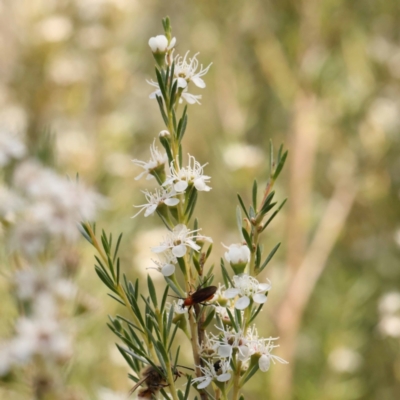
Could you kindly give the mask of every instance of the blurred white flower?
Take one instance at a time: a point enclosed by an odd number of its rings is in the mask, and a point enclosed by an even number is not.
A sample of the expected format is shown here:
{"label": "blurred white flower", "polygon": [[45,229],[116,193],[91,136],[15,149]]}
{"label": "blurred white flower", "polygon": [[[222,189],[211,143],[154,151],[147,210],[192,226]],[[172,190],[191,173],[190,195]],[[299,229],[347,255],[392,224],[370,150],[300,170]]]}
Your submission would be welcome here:
{"label": "blurred white flower", "polygon": [[242,274],[240,275],[235,275],[233,278],[234,287],[230,288],[225,291],[225,297],[229,299],[237,296],[238,295],[240,296],[238,300],[236,300],[235,305],[236,309],[242,310],[248,307],[250,303],[251,298],[255,303],[262,304],[267,301],[267,296],[264,294],[271,289],[271,283],[259,283],[256,278],[253,277],[246,274]]}
{"label": "blurred white flower", "polygon": [[168,159],[166,152],[162,153],[160,152],[155,144],[155,138],[150,148],[151,159],[147,162],[142,161],[136,159],[132,160],[134,164],[144,169],[145,170],[134,179],[138,180],[145,175],[147,180],[154,178],[154,177],[151,173],[156,169],[164,166]]}
{"label": "blurred white flower", "polygon": [[400,338],[400,316],[390,315],[385,315],[380,321],[378,325],[379,330],[383,336],[387,336],[395,338]]}
{"label": "blurred white flower", "polygon": [[156,209],[164,204],[168,206],[175,206],[181,201],[173,196],[176,196],[176,192],[172,189],[157,188],[152,194],[148,191],[142,191],[145,195],[146,199],[148,203],[133,207],[140,208],[139,212],[135,214],[132,218],[134,218],[138,215],[145,210],[144,215],[146,217],[152,215],[156,210]]}
{"label": "blurred white flower", "polygon": [[328,362],[331,368],[341,373],[351,373],[356,371],[360,367],[362,363],[362,359],[359,353],[350,348],[346,347],[338,347],[331,352],[328,357]]}
{"label": "blurred white flower", "polygon": [[10,189],[4,186],[0,186],[0,219],[6,220],[10,222],[14,222],[15,218],[15,213],[19,211],[23,207],[24,203],[23,199]]}
{"label": "blurred white flower", "polygon": [[397,312],[400,311],[400,292],[388,292],[383,295],[379,300],[378,308],[379,308],[380,313],[385,314],[392,314]]}
{"label": "blurred white flower", "polygon": [[118,393],[106,388],[100,388],[98,392],[98,399],[101,400],[125,400],[127,399],[127,395],[123,393]]}
{"label": "blurred white flower", "polygon": [[177,169],[174,162],[171,162],[170,169],[170,173],[167,178],[163,185],[163,186],[172,185],[177,193],[182,193],[187,189],[189,185],[193,185],[199,191],[209,191],[212,189],[206,184],[210,181],[211,177],[203,174],[203,167],[208,164],[201,165],[197,162],[193,156],[189,155],[189,161],[187,167]]}
{"label": "blurred white flower", "polygon": [[38,355],[45,357],[54,357],[55,359],[66,360],[72,355],[72,345],[71,338],[61,328],[59,324],[55,319],[49,318],[32,318],[20,317],[16,323],[16,337],[12,340],[13,354],[19,362],[28,362],[33,356]]}
{"label": "blurred white flower", "polygon": [[47,292],[61,299],[66,300],[72,299],[76,296],[77,288],[73,282],[60,276],[60,267],[56,264],[49,263],[41,268],[38,267],[34,268],[31,267],[26,269],[17,270],[14,275],[14,281],[17,297],[22,300],[34,300],[42,292]]}
{"label": "blurred white flower", "polygon": [[25,145],[18,136],[1,127],[0,128],[0,167],[3,167],[9,163],[13,159],[19,159],[23,157],[26,153],[26,149]]}
{"label": "blurred white flower", "polygon": [[40,34],[45,41],[52,42],[57,42],[67,40],[71,35],[73,31],[73,27],[70,19],[62,15],[56,15],[49,17],[39,23],[38,29]]}
{"label": "blurred white flower", "polygon": [[[75,240],[80,236],[77,227],[77,222],[84,220],[93,220],[99,206],[104,206],[104,199],[99,195],[86,187],[82,183],[59,176],[55,172],[32,161],[27,161],[18,166],[14,175],[14,185],[26,199],[28,204],[23,211],[22,229],[17,224],[13,235],[14,239],[30,237],[34,233],[29,227],[37,230],[36,236],[43,232],[65,238],[69,241]],[[17,248],[21,248],[21,243],[14,243]],[[32,238],[37,245],[38,238]]]}
{"label": "blurred white flower", "polygon": [[206,68],[203,68],[203,65],[200,65],[200,69],[198,72],[199,61],[198,63],[197,56],[200,53],[196,53],[192,58],[188,58],[189,50],[184,57],[178,55],[175,59],[175,63],[174,76],[178,82],[178,87],[184,89],[187,87],[189,82],[193,82],[197,87],[202,88],[206,87],[205,83],[201,77],[205,75],[208,71],[212,64],[211,62]]}
{"label": "blurred white flower", "polygon": [[218,368],[211,362],[204,360],[204,367],[199,366],[203,376],[193,379],[191,383],[198,383],[197,388],[202,389],[206,387],[211,383],[213,379],[215,379],[220,382],[227,382],[231,377],[230,371],[232,371],[229,360],[222,360],[218,361]]}
{"label": "blurred white flower", "polygon": [[206,237],[197,234],[199,230],[191,230],[187,228],[184,224],[179,224],[165,237],[163,242],[158,246],[152,248],[152,252],[156,253],[156,254],[171,250],[173,255],[176,257],[183,257],[186,253],[187,247],[191,248],[196,251],[199,251],[201,247],[196,243],[196,239],[206,240],[212,242],[211,238]]}
{"label": "blurred white flower", "polygon": [[7,375],[10,371],[12,367],[13,363],[14,359],[13,361],[12,349],[9,343],[5,342],[1,343],[0,344],[0,377]]}
{"label": "blurred white flower", "polygon": [[156,37],[152,37],[150,38],[148,43],[153,53],[159,52],[162,53],[166,52],[166,51],[171,49],[175,46],[176,42],[176,37],[172,38],[170,42],[168,44],[168,38],[164,35],[157,35]]}

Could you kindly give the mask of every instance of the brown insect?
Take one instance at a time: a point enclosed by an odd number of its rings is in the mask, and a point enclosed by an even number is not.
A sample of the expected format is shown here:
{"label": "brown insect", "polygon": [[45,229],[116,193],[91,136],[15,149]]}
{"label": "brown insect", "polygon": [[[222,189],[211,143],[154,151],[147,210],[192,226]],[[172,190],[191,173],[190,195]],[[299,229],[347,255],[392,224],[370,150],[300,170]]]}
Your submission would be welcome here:
{"label": "brown insect", "polygon": [[[166,380],[164,375],[160,374],[162,370],[160,366],[157,369],[150,365],[144,369],[142,373],[141,372],[142,377],[129,392],[129,396],[134,393],[137,388],[143,384],[147,387],[141,389],[138,394],[138,399],[151,399],[163,388],[169,386]],[[181,376],[181,372],[175,369],[174,374],[176,379]]]}
{"label": "brown insect", "polygon": [[129,396],[135,392],[140,385],[145,384],[146,387],[141,389],[138,394],[138,398],[147,399],[152,399],[153,395],[157,394],[159,390],[167,385],[165,378],[152,366],[148,366],[142,373],[142,377],[133,387],[129,392]]}
{"label": "brown insect", "polygon": [[210,286],[203,288],[199,288],[193,293],[189,294],[189,296],[185,298],[181,298],[182,301],[183,299],[183,303],[181,304],[182,308],[187,307],[189,307],[189,309],[193,306],[198,305],[196,304],[207,305],[203,302],[205,302],[213,298],[214,295],[218,289],[216,286]]}

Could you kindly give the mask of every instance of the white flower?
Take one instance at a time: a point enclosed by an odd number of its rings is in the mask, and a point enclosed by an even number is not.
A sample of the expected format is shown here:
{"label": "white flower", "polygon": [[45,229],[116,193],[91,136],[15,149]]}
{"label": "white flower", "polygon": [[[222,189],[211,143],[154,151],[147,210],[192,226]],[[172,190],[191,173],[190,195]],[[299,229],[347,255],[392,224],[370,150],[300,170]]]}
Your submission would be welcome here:
{"label": "white flower", "polygon": [[28,161],[19,165],[14,174],[13,181],[15,187],[20,193],[21,197],[25,199],[26,205],[21,212],[20,221],[14,226],[12,234],[12,246],[27,253],[34,253],[42,249],[43,241],[48,236],[62,237],[68,241],[76,240],[80,236],[77,227],[77,222],[83,220],[94,220],[97,207],[104,204],[104,199],[96,193],[88,189],[81,183],[61,176],[35,162]]}
{"label": "white flower", "polygon": [[174,76],[178,82],[178,87],[184,89],[186,88],[189,82],[193,82],[197,87],[202,88],[206,87],[205,83],[201,77],[205,75],[208,71],[212,64],[211,62],[206,68],[203,68],[203,65],[200,65],[200,71],[197,71],[199,64],[197,58],[198,52],[192,58],[188,58],[189,50],[184,57],[178,55],[175,59],[175,63]]}
{"label": "white flower", "polygon": [[0,127],[0,167],[6,166],[11,159],[19,159],[23,157],[26,153],[26,149],[25,145],[18,137],[7,130]]}
{"label": "white flower", "polygon": [[168,250],[172,250],[172,254],[176,257],[183,257],[186,253],[188,247],[189,247],[196,251],[200,251],[200,246],[195,243],[196,239],[201,239],[206,240],[212,242],[211,238],[205,237],[201,235],[195,234],[200,230],[190,230],[183,224],[178,224],[168,235],[162,243],[158,246],[151,249],[155,254],[162,253]]}
{"label": "white flower", "polygon": [[140,208],[139,212],[135,214],[132,218],[134,218],[138,215],[145,209],[144,216],[147,217],[155,212],[158,207],[164,204],[168,206],[175,206],[181,201],[178,199],[173,197],[177,193],[173,190],[161,188],[159,189],[157,188],[153,194],[148,191],[141,191],[145,194],[146,200],[149,203],[133,207]]}
{"label": "white flower", "polygon": [[168,44],[168,38],[164,35],[157,35],[156,37],[152,37],[150,38],[148,43],[153,53],[159,52],[162,53],[166,52],[166,51],[171,49],[175,46],[176,42],[176,38],[174,37]]}
{"label": "white flower", "polygon": [[188,104],[193,104],[198,103],[196,104],[201,104],[199,100],[203,97],[200,95],[194,95],[190,93],[188,93],[188,89],[186,88],[182,91],[181,96],[181,97],[179,100],[180,105],[183,101],[182,99],[186,100]]}
{"label": "white flower", "polygon": [[71,344],[71,340],[60,328],[58,322],[54,319],[45,317],[32,319],[32,318],[21,317],[16,323],[16,329],[17,335],[12,342],[15,358],[21,362],[27,362],[33,355],[40,355],[46,357],[52,356],[56,358],[66,359],[70,356],[72,351]]}
{"label": "white flower", "polygon": [[255,278],[250,276],[246,274],[241,275],[235,275],[233,278],[234,284],[234,288],[230,288],[225,291],[225,297],[229,299],[239,295],[240,297],[235,303],[235,308],[241,310],[242,310],[248,307],[250,303],[250,297],[255,303],[262,304],[267,301],[267,296],[264,294],[271,289],[271,283],[259,283]]}
{"label": "white flower", "polygon": [[210,191],[211,187],[207,186],[207,182],[212,178],[206,175],[203,175],[203,167],[208,164],[204,164],[202,167],[198,161],[197,162],[193,156],[189,155],[189,162],[187,167],[178,169],[178,171],[174,166],[174,162],[171,162],[170,169],[170,173],[167,178],[163,185],[164,186],[168,185],[172,185],[177,193],[181,193],[185,191],[189,185],[193,185],[199,191]]}
{"label": "white flower", "polygon": [[238,356],[239,360],[244,361],[249,355],[249,349],[246,345],[246,340],[241,329],[237,333],[234,329],[228,330],[223,329],[225,328],[220,328],[216,327],[223,333],[218,336],[213,335],[213,339],[217,346],[218,350],[218,355],[222,357],[230,358],[232,356],[232,352],[235,347],[238,351]]}
{"label": "white flower", "polygon": [[[274,341],[278,338],[267,338],[267,339],[255,337],[248,340],[248,345],[250,349],[250,354],[257,354],[261,356],[258,361],[260,370],[263,372],[269,371],[271,360],[274,364],[276,361],[283,364],[288,364],[288,362],[280,357],[272,354],[271,353],[274,348],[279,347],[278,345],[274,345]],[[253,332],[256,332],[254,327]]]}
{"label": "white flower", "polygon": [[169,249],[157,254],[159,261],[153,260],[152,260],[157,267],[150,267],[147,269],[155,269],[157,270],[165,276],[171,276],[175,271],[175,265],[177,261],[176,257],[173,255],[172,251]]}
{"label": "white flower", "polygon": [[249,262],[250,258],[250,251],[247,245],[239,244],[233,244],[228,247],[228,246],[223,245],[228,251],[224,253],[225,257],[226,261],[227,261],[231,264],[246,264]]}
{"label": "white flower", "polygon": [[231,369],[229,360],[222,360],[218,361],[218,365],[217,367],[211,362],[204,360],[205,367],[199,366],[203,376],[196,378],[191,381],[194,383],[198,383],[197,388],[202,389],[206,387],[210,384],[213,379],[215,379],[220,382],[227,382],[231,377],[230,373]]}
{"label": "white flower", "polygon": [[167,153],[161,153],[158,148],[155,144],[155,138],[153,143],[150,147],[150,151],[151,157],[149,161],[145,162],[140,160],[134,159],[132,162],[145,170],[134,179],[138,180],[144,176],[146,176],[147,181],[148,180],[153,178],[152,171],[164,165],[168,160]]}

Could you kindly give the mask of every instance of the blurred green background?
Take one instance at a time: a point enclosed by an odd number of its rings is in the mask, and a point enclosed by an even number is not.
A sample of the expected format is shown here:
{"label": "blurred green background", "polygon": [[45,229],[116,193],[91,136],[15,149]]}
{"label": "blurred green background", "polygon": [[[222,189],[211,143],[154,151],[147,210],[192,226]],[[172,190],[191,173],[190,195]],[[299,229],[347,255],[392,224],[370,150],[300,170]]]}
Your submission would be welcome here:
{"label": "blurred green background", "polygon": [[[254,176],[264,185],[267,175],[269,139],[277,147],[282,141],[289,150],[289,159],[277,188],[278,199],[290,198],[263,241],[267,249],[282,241],[282,246],[264,276],[274,283],[268,303],[259,319],[261,334],[280,336],[281,347],[274,353],[290,361],[289,365],[274,365],[267,374],[258,373],[246,390],[246,400],[261,399],[393,400],[400,398],[400,172],[400,3],[395,0],[376,1],[310,0],[253,1],[58,0],[4,0],[0,2],[0,124],[24,133],[32,151],[44,140],[44,130],[54,134],[54,163],[61,172],[73,176],[77,173],[110,199],[97,225],[115,233],[124,232],[122,248],[124,270],[132,278],[145,277],[150,261],[149,246],[157,244],[164,227],[156,218],[130,218],[134,213],[133,204],[142,204],[145,182],[133,180],[140,173],[130,160],[135,158],[147,160],[149,144],[163,127],[156,102],[147,99],[152,89],[145,81],[154,77],[154,62],[147,43],[150,37],[162,33],[161,17],[170,15],[178,53],[200,52],[199,59],[205,65],[214,62],[205,79],[208,88],[191,92],[203,95],[202,106],[189,106],[189,124],[183,148],[202,163],[209,162],[205,172],[212,176],[212,192],[200,195],[196,213],[205,234],[214,237],[214,262],[224,253],[220,242],[227,244],[240,241],[235,222],[236,192],[249,200]],[[80,321],[75,356],[66,373],[68,382],[80,398],[94,398],[101,385],[125,393],[130,388],[125,365],[114,346],[114,339],[105,324],[108,314],[120,313],[93,271],[92,249],[82,241],[79,284],[92,303],[93,312]],[[7,301],[0,306],[3,321],[11,320],[15,312]]]}

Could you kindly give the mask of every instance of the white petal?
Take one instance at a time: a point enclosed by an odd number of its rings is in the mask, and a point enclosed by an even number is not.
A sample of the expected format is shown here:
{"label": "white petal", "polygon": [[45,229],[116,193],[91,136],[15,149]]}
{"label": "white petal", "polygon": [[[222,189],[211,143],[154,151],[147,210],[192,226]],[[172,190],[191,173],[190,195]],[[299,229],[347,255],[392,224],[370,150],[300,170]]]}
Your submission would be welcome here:
{"label": "white petal", "polygon": [[240,290],[235,288],[228,288],[224,293],[224,297],[228,299],[233,298],[240,293]]}
{"label": "white petal", "polygon": [[258,293],[254,295],[253,294],[253,299],[255,303],[262,304],[266,302],[267,300],[267,296],[263,294]]}
{"label": "white petal", "polygon": [[169,247],[164,245],[165,246],[160,246],[152,247],[151,250],[153,253],[161,253],[167,250],[168,248],[169,250]]}
{"label": "white petal", "polygon": [[265,292],[270,290],[272,286],[270,285],[272,284],[265,283],[261,283],[260,285],[259,283],[258,290],[261,292]]}
{"label": "white petal", "polygon": [[262,372],[265,372],[269,370],[270,366],[270,357],[264,354],[260,357],[259,362],[259,367]]}
{"label": "white petal", "polygon": [[226,373],[224,374],[220,374],[222,375],[217,376],[217,380],[220,382],[225,382],[229,380],[231,378],[231,374],[230,373]]}
{"label": "white petal", "polygon": [[154,176],[150,174],[148,174],[146,178],[146,180],[149,180],[154,179]]}
{"label": "white petal", "polygon": [[171,49],[175,46],[176,42],[176,38],[174,38],[176,37],[172,38],[169,44],[168,49]]}
{"label": "white petal", "polygon": [[187,86],[187,82],[184,78],[180,77],[177,80],[177,86],[180,88],[186,88]]}
{"label": "white petal", "polygon": [[211,378],[209,377],[205,377],[207,378],[204,378],[203,382],[198,385],[197,387],[198,389],[202,389],[206,387],[211,383]]}
{"label": "white petal", "polygon": [[196,76],[191,79],[191,80],[197,87],[201,88],[205,88],[206,86],[205,82],[200,77],[196,77]]}
{"label": "white petal", "polygon": [[242,310],[248,307],[250,303],[250,299],[246,296],[244,296],[237,300],[235,304],[235,308],[239,310]]}
{"label": "white petal", "polygon": [[194,185],[198,191],[209,191],[211,190],[210,186],[209,188],[205,182],[203,177],[199,177],[201,178],[196,178],[194,181]]}
{"label": "white petal", "polygon": [[240,361],[245,361],[250,355],[250,350],[247,346],[243,345],[238,347],[239,351],[238,357]]}
{"label": "white petal", "polygon": [[168,199],[167,199],[163,202],[168,206],[173,206],[177,205],[180,201],[179,199],[175,198],[170,198]]}
{"label": "white petal", "polygon": [[175,270],[175,266],[172,264],[167,264],[163,266],[161,271],[164,276],[169,276],[173,274]]}
{"label": "white petal", "polygon": [[198,245],[193,241],[189,239],[184,243],[189,246],[196,251],[198,251],[202,248]]}
{"label": "white petal", "polygon": [[232,352],[232,347],[229,345],[220,345],[218,348],[218,355],[222,357],[226,357],[226,358],[231,356]]}
{"label": "white petal", "polygon": [[175,191],[179,193],[184,192],[188,186],[188,183],[185,181],[178,181],[174,186]]}
{"label": "white petal", "polygon": [[151,205],[148,207],[146,207],[146,212],[145,210],[144,216],[146,217],[153,214],[156,210],[157,208],[157,204],[153,204],[155,205]]}
{"label": "white petal", "polygon": [[157,51],[157,39],[155,37],[151,37],[148,42],[149,45],[152,51],[153,52]]}
{"label": "white petal", "polygon": [[183,257],[186,253],[186,246],[182,244],[181,245],[175,246],[172,248],[172,252],[175,257]]}

